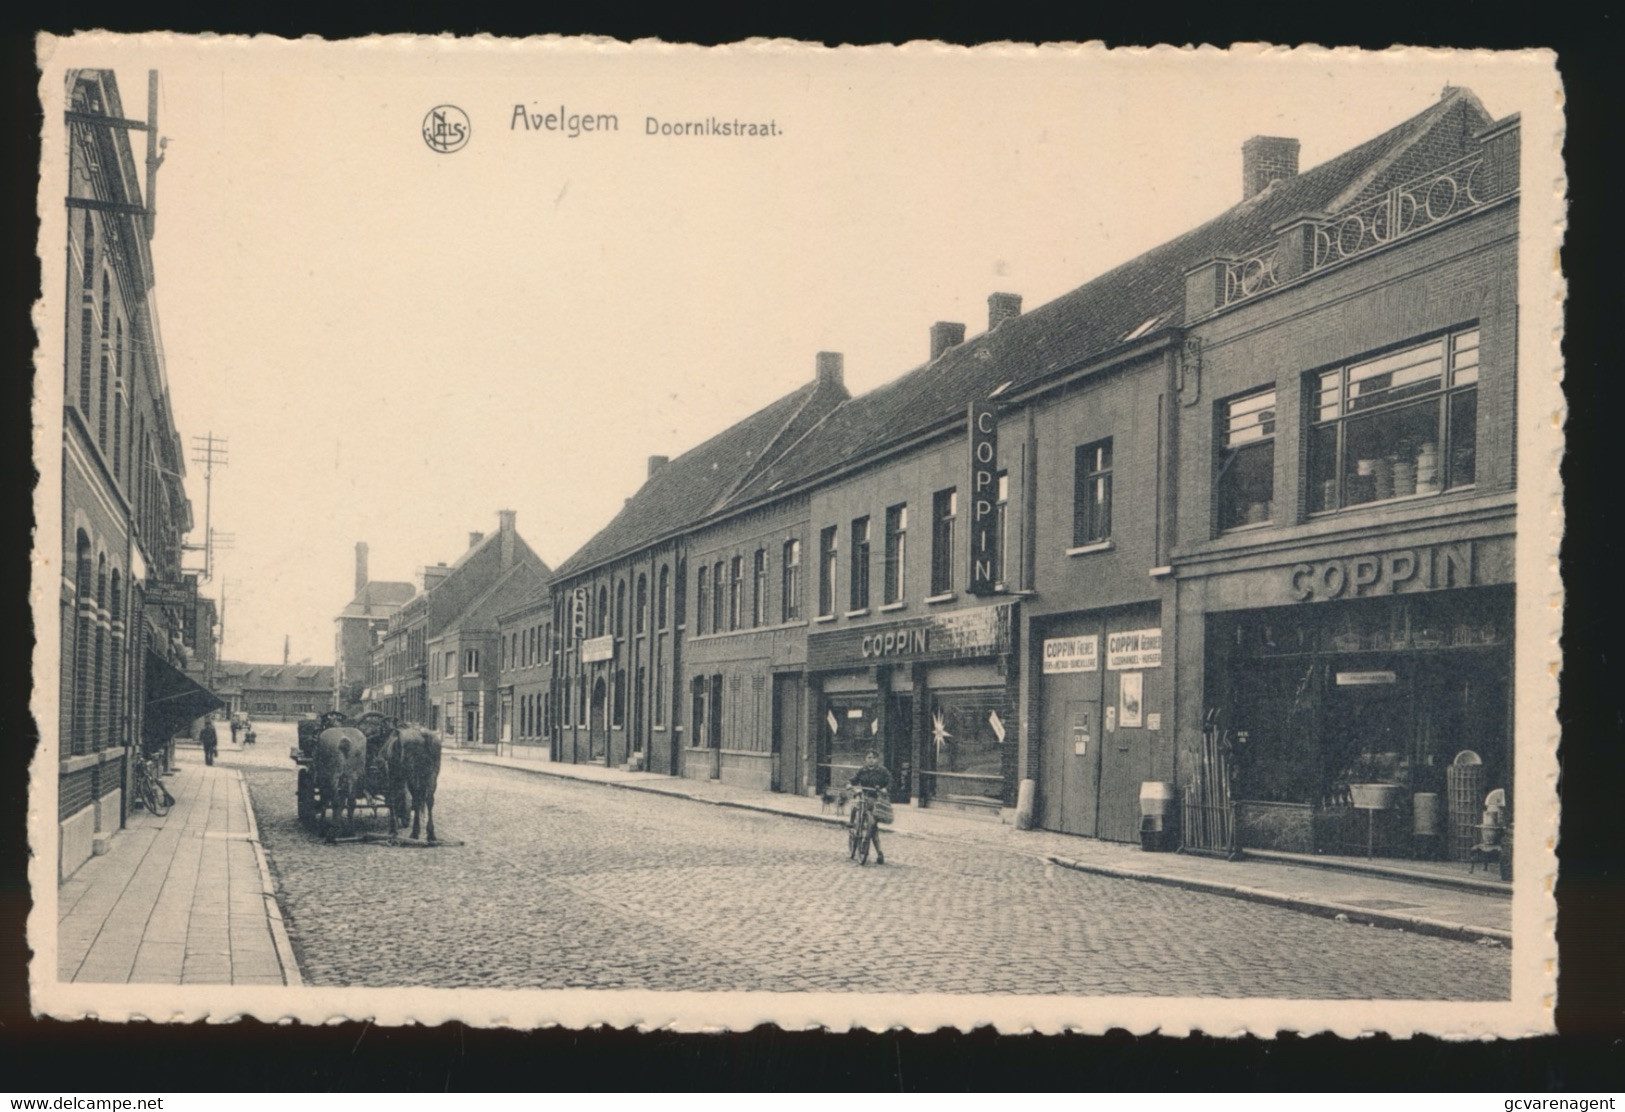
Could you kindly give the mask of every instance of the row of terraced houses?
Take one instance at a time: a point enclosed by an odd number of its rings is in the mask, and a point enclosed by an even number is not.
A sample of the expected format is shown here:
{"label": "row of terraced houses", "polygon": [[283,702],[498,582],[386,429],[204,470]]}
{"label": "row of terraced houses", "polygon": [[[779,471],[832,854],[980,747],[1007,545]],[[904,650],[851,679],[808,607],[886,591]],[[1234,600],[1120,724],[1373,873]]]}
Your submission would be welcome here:
{"label": "row of terraced houses", "polygon": [[[133,755],[164,756],[169,739],[221,703],[212,692],[216,616],[213,601],[198,596],[198,576],[182,569],[184,538],[194,523],[184,484],[184,445],[176,429],[153,290],[157,283],[151,244],[157,224],[152,195],[162,157],[157,142],[157,72],[149,74],[145,118],[130,118],[112,70],[67,70],[66,233],[59,608],[61,643],[57,712],[59,877],[66,879],[122,829],[128,816]],[[140,159],[131,138],[145,132],[145,160]]]}
{"label": "row of terraced houses", "polygon": [[[1421,114],[1315,168],[1299,172],[1297,140],[1257,136],[1242,148],[1243,196],[1226,213],[1026,313],[1018,295],[993,293],[984,330],[933,324],[926,362],[868,394],[848,395],[839,353],[819,353],[807,384],[677,458],[651,457],[647,478],[612,520],[564,564],[485,604],[451,645],[445,620],[373,677],[386,700],[458,737],[564,762],[595,762],[798,794],[838,785],[873,747],[892,771],[895,797],[923,806],[1018,814],[1041,828],[1127,842],[1141,837],[1142,795],[1183,798],[1187,838],[1307,852],[1348,848],[1410,854],[1423,837],[1456,854],[1459,789],[1511,789],[1519,119],[1494,119],[1469,89],[1451,88]],[[433,605],[435,586],[386,620],[374,656],[409,642],[408,607]]]}

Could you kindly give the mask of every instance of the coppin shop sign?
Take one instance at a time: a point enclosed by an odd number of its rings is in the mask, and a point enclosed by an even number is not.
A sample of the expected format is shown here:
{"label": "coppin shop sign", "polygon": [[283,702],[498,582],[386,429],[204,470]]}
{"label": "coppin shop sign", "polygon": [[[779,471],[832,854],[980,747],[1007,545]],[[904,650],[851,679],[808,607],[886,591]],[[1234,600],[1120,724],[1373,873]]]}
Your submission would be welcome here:
{"label": "coppin shop sign", "polygon": [[815,670],[850,667],[874,663],[912,661],[942,661],[993,656],[1010,651],[1011,603],[1001,603],[945,613],[880,627],[841,630],[808,636],[809,667]]}
{"label": "coppin shop sign", "polygon": [[998,574],[996,555],[999,550],[997,505],[998,495],[997,411],[993,405],[982,400],[970,403],[968,414],[970,461],[970,498],[969,549],[970,559],[967,592],[981,596],[996,593]]}

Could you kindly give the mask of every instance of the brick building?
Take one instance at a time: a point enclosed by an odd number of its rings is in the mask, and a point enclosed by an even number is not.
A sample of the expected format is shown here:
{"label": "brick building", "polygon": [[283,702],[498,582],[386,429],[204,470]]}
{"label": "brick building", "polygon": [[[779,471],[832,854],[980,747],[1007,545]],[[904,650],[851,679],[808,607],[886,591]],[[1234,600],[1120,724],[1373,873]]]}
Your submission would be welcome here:
{"label": "brick building", "polygon": [[1203,719],[1231,741],[1244,844],[1288,851],[1464,855],[1475,841],[1486,793],[1512,789],[1518,184],[1519,118],[1495,122],[1469,90],[1449,88],[1436,105],[1399,127],[1303,175],[1284,177],[1243,205],[1268,217],[1210,240],[1215,259],[1193,261],[1184,302],[1184,345],[1173,417],[1181,455],[1172,479],[1181,513],[1172,533],[1178,668],[1191,679],[1170,709],[1177,719],[1181,786],[1196,789]]}
{"label": "brick building", "polygon": [[[725,507],[737,490],[847,398],[839,354],[820,353],[814,379],[676,459],[651,456],[647,480],[608,525],[561,565],[554,579],[554,628],[558,643],[553,670],[555,758],[572,762],[639,763],[648,769],[676,775],[682,773],[693,730],[715,738],[719,720],[703,708],[699,718],[683,716],[691,704],[678,688],[686,642],[700,633],[683,627],[688,612],[686,534]],[[709,606],[709,565],[704,577]]]}
{"label": "brick building", "polygon": [[500,738],[501,716],[502,628],[499,618],[520,602],[546,591],[549,578],[545,565],[539,561],[516,560],[460,612],[450,618],[440,633],[427,639],[429,712],[428,725],[442,732],[447,741],[468,745],[495,744]]}
{"label": "brick building", "polygon": [[498,691],[499,712],[497,741],[515,754],[550,758],[552,730],[551,671],[553,654],[552,591],[543,587],[497,617],[499,664]]}
{"label": "brick building", "polygon": [[[447,693],[457,707],[456,691],[443,685],[447,677],[438,677],[438,711],[430,696],[430,644],[456,628],[456,622],[518,564],[526,564],[545,580],[552,573],[517,532],[515,511],[499,510],[499,529],[491,534],[471,532],[468,549],[455,561],[424,568],[421,590],[390,615],[383,637],[373,649],[368,685],[361,696],[365,705],[401,720],[445,728],[443,717]],[[481,614],[480,622],[488,622],[494,640],[495,614]],[[491,702],[494,707],[494,671],[490,686]]]}
{"label": "brick building", "polygon": [[215,693],[226,701],[229,712],[246,714],[250,719],[288,721],[316,715],[330,708],[334,670],[332,666],[300,664],[261,664],[224,660],[217,663]]}
{"label": "brick building", "polygon": [[335,619],[335,663],[331,707],[349,714],[358,714],[364,707],[362,696],[369,684],[372,655],[387,632],[391,616],[417,594],[415,585],[408,582],[370,580],[368,568],[368,546],[364,541],[356,544],[355,591],[353,598]]}
{"label": "brick building", "polygon": [[[62,430],[61,655],[58,733],[60,849],[59,876],[67,877],[124,824],[130,751],[143,746],[156,751],[190,719],[219,705],[187,672],[199,618],[195,582],[187,584],[181,569],[182,540],[193,524],[184,486],[183,446],[173,420],[152,293],[155,278],[150,248],[156,217],[148,202],[159,162],[156,129],[156,73],[150,74],[147,121],[128,120],[112,71],[72,69],[66,73],[68,109],[68,174]],[[145,189],[130,135],[143,130],[147,137]]]}

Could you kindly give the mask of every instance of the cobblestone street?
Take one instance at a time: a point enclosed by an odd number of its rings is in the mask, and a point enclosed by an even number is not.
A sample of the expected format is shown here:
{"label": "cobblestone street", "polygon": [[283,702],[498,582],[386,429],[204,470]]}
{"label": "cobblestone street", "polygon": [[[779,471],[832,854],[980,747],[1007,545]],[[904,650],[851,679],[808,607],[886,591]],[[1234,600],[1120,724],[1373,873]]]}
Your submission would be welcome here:
{"label": "cobblestone street", "polygon": [[295,821],[294,770],[282,732],[267,726],[256,750],[228,757],[243,768],[305,982],[317,985],[915,992],[1493,1000],[1509,994],[1508,950],[1349,924],[1187,890],[1069,871],[1011,851],[888,834],[886,866],[850,863],[840,833],[818,824],[446,760],[435,821],[440,838],[464,842],[430,850],[361,843],[327,846]]}

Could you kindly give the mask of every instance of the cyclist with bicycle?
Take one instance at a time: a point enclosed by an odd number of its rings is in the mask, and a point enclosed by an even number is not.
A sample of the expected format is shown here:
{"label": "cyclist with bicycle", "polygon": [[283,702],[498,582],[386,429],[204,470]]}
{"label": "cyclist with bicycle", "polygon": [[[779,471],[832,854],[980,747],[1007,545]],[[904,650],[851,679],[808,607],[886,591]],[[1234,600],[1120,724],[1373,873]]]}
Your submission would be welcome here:
{"label": "cyclist with bicycle", "polygon": [[[858,789],[861,794],[859,801],[854,805],[852,822],[859,822],[860,811],[867,811],[868,833],[866,840],[874,848],[877,864],[884,864],[884,856],[878,841],[879,824],[874,820],[873,813],[874,801],[880,792],[888,790],[891,783],[890,772],[881,764],[878,752],[871,749],[866,756],[864,765],[849,779],[848,787]],[[866,846],[859,845],[858,850],[866,858]]]}

